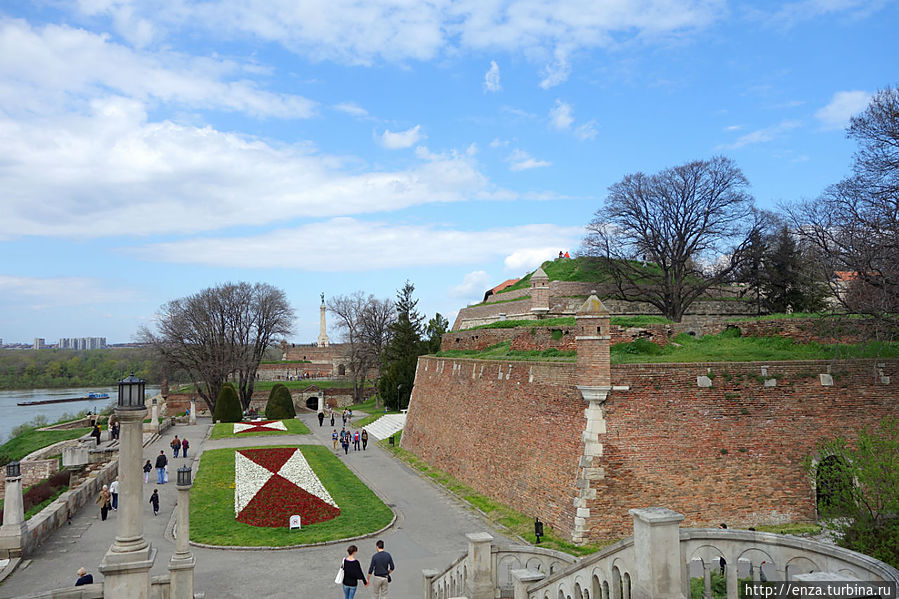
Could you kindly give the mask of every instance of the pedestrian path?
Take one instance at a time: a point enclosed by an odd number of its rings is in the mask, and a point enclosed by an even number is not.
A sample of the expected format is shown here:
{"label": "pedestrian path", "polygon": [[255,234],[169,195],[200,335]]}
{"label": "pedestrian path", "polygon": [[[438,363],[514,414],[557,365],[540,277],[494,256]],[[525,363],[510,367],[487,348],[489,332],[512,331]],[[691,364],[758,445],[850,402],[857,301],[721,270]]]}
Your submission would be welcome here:
{"label": "pedestrian path", "polygon": [[388,414],[383,416],[374,422],[369,424],[364,427],[367,432],[379,440],[387,438],[404,428],[406,420],[406,414]]}

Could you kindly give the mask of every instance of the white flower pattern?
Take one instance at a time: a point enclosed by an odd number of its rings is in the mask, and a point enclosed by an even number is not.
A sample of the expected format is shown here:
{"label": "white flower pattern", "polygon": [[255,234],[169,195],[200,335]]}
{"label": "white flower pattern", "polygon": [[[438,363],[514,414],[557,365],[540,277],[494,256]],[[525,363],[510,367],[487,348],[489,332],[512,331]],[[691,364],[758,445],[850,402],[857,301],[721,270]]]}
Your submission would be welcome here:
{"label": "white flower pattern", "polygon": [[[273,472],[255,462],[238,451],[235,451],[235,493],[234,504],[235,514],[237,517],[274,474]],[[299,487],[335,507],[339,507],[310,466],[303,455],[300,449],[296,449],[279,470],[277,474]]]}

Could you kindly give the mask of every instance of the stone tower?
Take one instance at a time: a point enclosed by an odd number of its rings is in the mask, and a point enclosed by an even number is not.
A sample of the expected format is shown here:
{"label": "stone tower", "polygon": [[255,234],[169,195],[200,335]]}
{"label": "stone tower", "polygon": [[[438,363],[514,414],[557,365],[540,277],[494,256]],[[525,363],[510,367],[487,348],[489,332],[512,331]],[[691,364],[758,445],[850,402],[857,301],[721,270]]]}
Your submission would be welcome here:
{"label": "stone tower", "polygon": [[321,294],[320,317],[320,332],[317,345],[320,347],[325,347],[329,346],[329,341],[326,330],[326,308],[325,304],[324,293]]}
{"label": "stone tower", "polygon": [[548,313],[550,308],[549,301],[549,278],[541,266],[531,276],[531,307],[530,311],[539,318]]}

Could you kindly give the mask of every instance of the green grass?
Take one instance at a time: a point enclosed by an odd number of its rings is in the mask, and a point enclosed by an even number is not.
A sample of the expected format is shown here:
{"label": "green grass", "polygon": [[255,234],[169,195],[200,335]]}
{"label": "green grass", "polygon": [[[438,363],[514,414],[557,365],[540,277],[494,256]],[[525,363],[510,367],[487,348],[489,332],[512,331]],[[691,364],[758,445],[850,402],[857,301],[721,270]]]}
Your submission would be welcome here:
{"label": "green grass", "polygon": [[388,525],[393,517],[390,509],[341,462],[326,446],[300,446],[303,454],[341,510],[340,516],[331,520],[304,526],[299,531],[286,528],[269,528],[253,526],[236,521],[234,510],[234,448],[204,451],[191,494],[191,539],[196,542],[218,545],[245,546],[285,546],[323,542],[372,533]]}
{"label": "green grass", "polygon": [[727,322],[736,322],[780,320],[799,319],[817,319],[835,316],[842,318],[846,318],[850,315],[836,315],[828,312],[822,313],[816,313],[797,312],[793,313],[780,313],[755,316],[745,316],[728,318]]}
{"label": "green grass", "polygon": [[[479,303],[473,304],[467,307],[500,304],[524,300],[528,300],[532,297],[529,295],[523,295],[508,299],[504,299],[489,301],[483,301]],[[498,296],[494,295],[493,298]]]}
{"label": "green grass", "polygon": [[611,363],[712,362],[723,361],[734,362],[757,361],[812,360],[867,358],[890,358],[899,356],[899,343],[836,344],[798,343],[783,337],[741,337],[737,329],[730,329],[717,335],[708,335],[698,338],[683,334],[677,336],[674,341],[680,346],[670,345],[662,347],[642,339],[629,343],[617,344],[611,347]]}
{"label": "green grass", "polygon": [[288,419],[283,421],[287,430],[285,431],[271,431],[259,432],[233,433],[233,423],[218,422],[214,425],[209,439],[215,439],[258,436],[272,436],[296,434],[309,434],[310,432],[307,426],[301,421],[297,419]]}
{"label": "green grass", "polygon": [[[545,262],[540,266],[551,280],[601,282],[608,279],[608,275],[601,267],[599,259],[588,257],[579,257],[568,259],[557,259]],[[530,287],[531,274],[525,275],[521,280],[499,292],[500,294],[506,292]]]}
{"label": "green grass", "polygon": [[[484,513],[489,520],[533,544],[537,542],[533,530],[533,519],[505,505],[477,492],[444,471],[432,467],[426,462],[414,454],[399,447],[401,432],[395,434],[396,444],[390,446],[388,438],[377,442],[379,446],[424,475],[439,484],[458,497]],[[576,545],[562,538],[550,526],[545,525],[544,532],[546,533],[541,540],[541,547],[558,550],[577,556],[587,555],[615,542],[616,538],[603,543],[583,545]]]}
{"label": "green grass", "polygon": [[437,352],[436,357],[457,358],[469,358],[491,360],[500,359],[514,361],[575,361],[577,352],[573,350],[561,350],[554,348],[543,350],[511,350],[511,341],[505,341],[493,345],[483,350],[449,350]]}
{"label": "green grass", "polygon": [[[577,318],[572,317],[560,317],[537,320],[507,320],[476,326],[466,330],[517,328],[519,327],[526,328],[564,326],[574,326]],[[633,316],[614,316],[610,318],[610,324],[626,328],[654,324],[672,324],[669,320],[662,316],[646,315],[637,315]]]}
{"label": "green grass", "polygon": [[795,535],[799,536],[820,534],[822,527],[816,524],[810,523],[804,523],[798,522],[776,525],[758,525],[754,527],[756,531],[773,533],[785,535]]}
{"label": "green grass", "polygon": [[92,430],[88,427],[64,430],[41,431],[30,429],[0,445],[0,456],[11,461],[20,460],[32,452],[60,441],[74,439],[88,433]]}

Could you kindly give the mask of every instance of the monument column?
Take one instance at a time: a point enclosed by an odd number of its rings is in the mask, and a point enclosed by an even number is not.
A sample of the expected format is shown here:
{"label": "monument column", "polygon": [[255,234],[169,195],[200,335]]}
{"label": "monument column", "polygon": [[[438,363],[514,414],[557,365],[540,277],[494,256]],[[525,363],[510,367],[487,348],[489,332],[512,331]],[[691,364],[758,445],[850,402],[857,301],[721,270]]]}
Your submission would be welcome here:
{"label": "monument column", "polygon": [[6,465],[5,494],[3,513],[3,524],[0,528],[0,558],[5,559],[22,556],[23,543],[27,530],[27,526],[24,516],[24,508],[22,482],[20,464],[17,460]]}
{"label": "monument column", "polygon": [[100,563],[99,570],[104,576],[104,597],[117,598],[150,599],[150,579],[149,572],[155,560],[156,551],[143,537],[142,454],[143,419],[147,412],[144,397],[145,382],[132,375],[119,382],[119,392],[116,416],[121,424],[118,467],[119,481],[119,506],[115,540]]}
{"label": "monument column", "polygon": [[325,347],[329,346],[329,340],[326,331],[326,310],[324,293],[321,293],[320,320],[320,333],[318,339],[318,347]]}
{"label": "monument column", "polygon": [[159,432],[159,411],[157,399],[153,397],[152,402],[152,408],[150,420],[150,430],[155,432]]}
{"label": "monument column", "polygon": [[183,466],[177,470],[177,487],[178,491],[177,510],[176,551],[171,558],[168,566],[171,576],[170,599],[193,599],[194,574],[195,560],[189,549],[189,535],[190,531],[189,518],[189,493],[192,486],[190,466]]}

